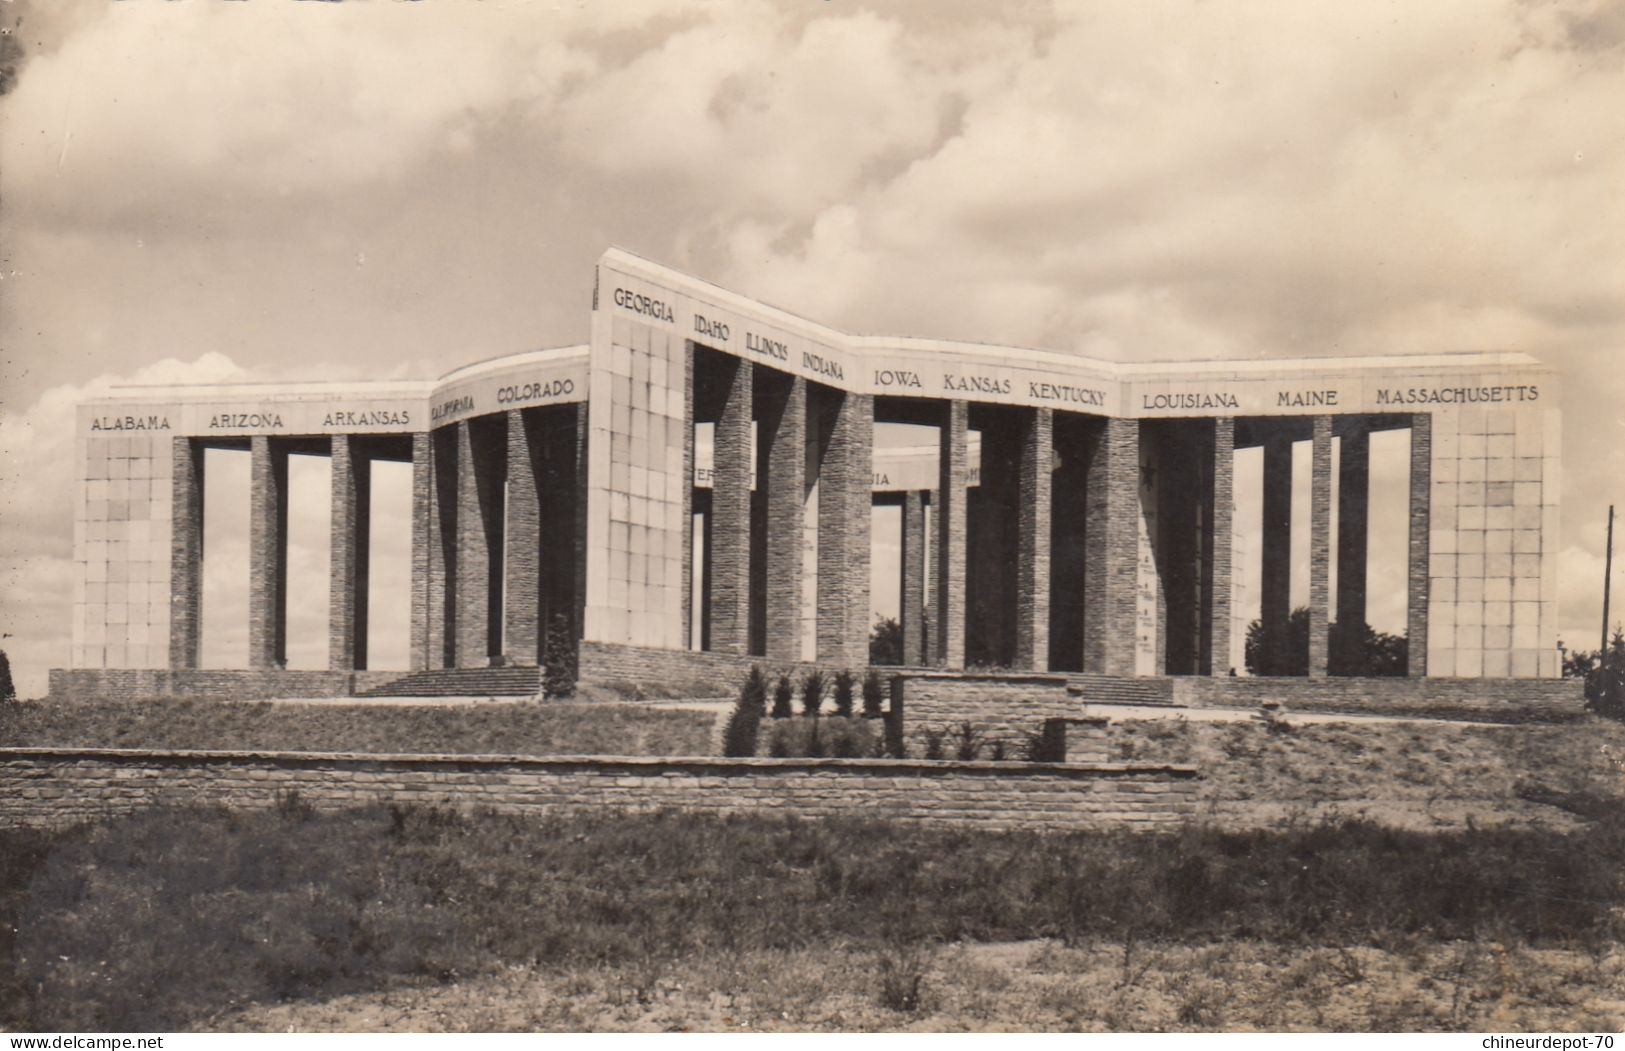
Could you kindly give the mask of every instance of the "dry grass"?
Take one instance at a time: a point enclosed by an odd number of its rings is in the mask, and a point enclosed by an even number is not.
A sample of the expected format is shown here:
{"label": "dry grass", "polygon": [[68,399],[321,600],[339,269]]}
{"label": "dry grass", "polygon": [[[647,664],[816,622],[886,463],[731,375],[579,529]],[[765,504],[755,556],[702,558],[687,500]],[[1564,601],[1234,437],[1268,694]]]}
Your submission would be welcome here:
{"label": "dry grass", "polygon": [[1506,823],[1567,828],[1601,811],[1625,809],[1625,724],[1590,716],[1577,724],[1511,727],[1437,723],[1310,723],[1271,727],[1261,721],[1223,723],[1156,720],[1114,722],[1108,729],[1111,759],[1197,763],[1203,771],[1199,797],[1209,804],[1209,819],[1235,828],[1286,820],[1315,820],[1329,815],[1360,816],[1415,829]]}
{"label": "dry grass", "polygon": [[[898,1024],[939,1011],[997,1013],[997,1003],[965,1000],[999,988],[996,976],[941,977],[945,947],[1045,940],[1090,975],[1104,967],[1124,989],[1166,988],[1157,1000],[1125,1002],[1122,1016],[1034,1015],[1020,1024],[1120,1028],[1163,1025],[1169,1011],[1191,1029],[1232,1024],[1218,963],[1248,944],[1269,946],[1264,974],[1333,946],[1380,949],[1435,982],[1439,951],[1456,944],[1608,961],[1625,929],[1625,821],[1600,822],[1579,833],[1501,829],[1416,834],[1356,822],[1241,834],[1194,827],[1173,835],[991,833],[898,826],[876,821],[662,814],[533,819],[394,808],[315,814],[292,801],[274,812],[153,811],[69,832],[0,832],[0,1025],[33,1030],[140,1030],[208,1027],[236,1007],[386,992],[531,970],[548,983],[582,984],[581,1003],[614,993],[629,1012],[650,1006],[674,984],[723,997],[754,989],[756,970],[725,971],[737,959],[775,960],[784,987],[747,1017],[808,1018],[854,1000]],[[1336,960],[1350,973],[1382,970],[1357,954]],[[848,977],[815,961],[849,961]],[[1178,964],[1150,985],[1164,957]],[[695,986],[696,966],[720,973]],[[1205,962],[1182,954],[1201,949],[1219,954]]]}
{"label": "dry grass", "polygon": [[230,1031],[994,1031],[1176,1032],[1181,1031],[1570,1031],[1613,1032],[1625,1024],[1625,953],[1510,948],[1491,941],[1412,945],[1400,947],[1306,948],[1245,941],[1204,945],[1099,943],[1071,949],[1052,942],[953,945],[924,949],[912,957],[920,1002],[910,1010],[891,1007],[884,993],[888,955],[854,950],[752,952],[740,957],[692,956],[662,966],[576,968],[558,972],[514,966],[476,979],[280,1005],[261,1005],[225,1014],[216,1025]]}
{"label": "dry grass", "polygon": [[50,700],[0,707],[0,745],[133,748],[552,755],[704,755],[713,753],[714,716],[701,712],[661,710],[631,704],[573,704],[521,702],[452,706],[398,706],[358,703],[282,704],[177,698],[133,700]]}

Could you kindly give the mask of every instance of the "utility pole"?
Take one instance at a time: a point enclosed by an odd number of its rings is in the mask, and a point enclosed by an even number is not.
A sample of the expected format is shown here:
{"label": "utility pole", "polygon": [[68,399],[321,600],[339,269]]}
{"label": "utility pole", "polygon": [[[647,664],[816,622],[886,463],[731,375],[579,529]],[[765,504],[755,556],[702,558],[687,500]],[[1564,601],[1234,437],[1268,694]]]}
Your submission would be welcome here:
{"label": "utility pole", "polygon": [[1609,641],[1609,616],[1613,546],[1614,505],[1610,505],[1607,532],[1603,602],[1602,637],[1600,652],[1604,664],[1607,664]]}

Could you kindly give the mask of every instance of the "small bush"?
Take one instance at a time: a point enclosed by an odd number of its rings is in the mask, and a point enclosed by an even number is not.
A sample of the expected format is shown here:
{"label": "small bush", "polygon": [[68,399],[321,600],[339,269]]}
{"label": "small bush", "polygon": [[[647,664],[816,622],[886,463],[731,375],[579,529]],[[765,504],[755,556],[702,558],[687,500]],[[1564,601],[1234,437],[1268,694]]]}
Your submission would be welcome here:
{"label": "small bush", "polygon": [[760,723],[765,712],[766,690],[766,681],[759,668],[753,666],[741,690],[734,709],[730,715],[724,730],[724,755],[731,757],[753,757],[756,753]]}
{"label": "small bush", "polygon": [[895,759],[904,759],[908,757],[907,744],[903,734],[902,720],[895,712],[885,716],[882,724],[883,732],[884,754]]}
{"label": "small bush", "polygon": [[1025,735],[1023,754],[1024,761],[1039,763],[1055,763],[1064,762],[1066,758],[1065,725],[1062,720],[1046,720],[1043,730]]}
{"label": "small bush", "polygon": [[16,702],[18,697],[13,681],[8,657],[4,650],[0,648],[0,704]]}
{"label": "small bush", "polygon": [[802,702],[803,714],[810,717],[818,717],[828,685],[825,675],[821,669],[813,668],[807,672],[802,682]]}
{"label": "small bush", "polygon": [[910,948],[902,951],[888,950],[881,955],[879,963],[879,1002],[882,1007],[898,1013],[913,1014],[919,1012],[921,1005],[921,994],[924,976],[924,964],[919,949]]}
{"label": "small bush", "polygon": [[926,728],[923,732],[925,739],[925,749],[924,758],[928,760],[943,760],[945,756],[944,744],[947,737],[947,730],[939,728]]}
{"label": "small bush", "polygon": [[854,694],[855,678],[851,671],[843,669],[834,677],[834,698],[835,714],[840,717],[845,718],[852,716],[854,705]]}
{"label": "small bush", "polygon": [[777,758],[821,757],[858,758],[875,754],[878,740],[869,724],[861,720],[832,717],[824,719],[800,717],[774,723],[769,741],[770,755]]}
{"label": "small bush", "polygon": [[1003,762],[1006,758],[1006,746],[1004,741],[1001,739],[992,742],[990,753],[990,760],[997,762]]}
{"label": "small bush", "polygon": [[792,705],[793,693],[788,674],[781,674],[777,681],[774,692],[772,714],[774,720],[791,718],[793,714]]}
{"label": "small bush", "polygon": [[969,721],[962,723],[954,735],[955,751],[955,759],[962,761],[973,761],[979,758],[983,742],[982,736]]}
{"label": "small bush", "polygon": [[871,669],[865,675],[862,686],[863,716],[871,719],[883,717],[884,689],[879,673]]}

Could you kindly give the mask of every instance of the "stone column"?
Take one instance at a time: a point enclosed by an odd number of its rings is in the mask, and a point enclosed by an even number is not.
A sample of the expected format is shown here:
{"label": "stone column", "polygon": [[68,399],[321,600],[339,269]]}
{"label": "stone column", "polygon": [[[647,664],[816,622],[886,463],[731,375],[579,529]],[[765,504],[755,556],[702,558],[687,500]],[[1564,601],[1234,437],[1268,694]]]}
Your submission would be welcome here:
{"label": "stone column", "polygon": [[819,659],[855,666],[867,665],[870,612],[869,554],[872,487],[873,396],[831,391],[827,393],[829,435],[818,477],[818,603],[817,650]]}
{"label": "stone column", "polygon": [[199,664],[201,637],[201,605],[203,546],[204,450],[193,438],[177,437],[172,440],[171,612],[170,617],[169,668],[174,669],[195,669]]}
{"label": "stone column", "polygon": [[1084,671],[1115,676],[1132,676],[1135,672],[1135,639],[1138,575],[1138,533],[1140,466],[1140,426],[1137,420],[1108,419],[1094,448],[1087,476],[1087,574],[1085,580]]}
{"label": "stone column", "polygon": [[456,536],[454,601],[455,666],[462,668],[487,667],[499,650],[500,640],[495,636],[502,610],[501,590],[502,520],[503,506],[501,482],[506,472],[496,443],[487,431],[488,420],[465,420],[456,424]]}
{"label": "stone column", "polygon": [[1329,580],[1331,491],[1332,487],[1331,461],[1332,418],[1322,414],[1313,419],[1312,452],[1309,625],[1309,676],[1325,677],[1328,669]]}
{"label": "stone column", "polygon": [[905,493],[902,508],[900,610],[903,649],[902,660],[905,665],[918,667],[926,664],[925,645],[924,591],[926,571],[925,556],[925,517],[924,492],[910,489]]}
{"label": "stone column", "polygon": [[749,361],[718,357],[730,372],[722,408],[714,430],[712,508],[712,551],[711,650],[722,653],[744,655],[748,651],[750,583],[750,508],[752,465],[751,454],[753,367]]}
{"label": "stone column", "polygon": [[1235,422],[1233,417],[1220,417],[1214,421],[1214,437],[1209,496],[1211,539],[1208,545],[1209,570],[1205,573],[1208,652],[1206,672],[1214,676],[1226,676],[1232,666],[1230,654],[1233,592],[1232,567],[1234,497],[1234,450]]}
{"label": "stone column", "polygon": [[1430,586],[1429,573],[1430,547],[1431,441],[1431,414],[1419,413],[1411,416],[1407,621],[1407,675],[1415,677],[1426,676],[1427,668]]}
{"label": "stone column", "polygon": [[798,661],[801,656],[802,626],[803,538],[805,518],[807,386],[803,377],[777,377],[765,387],[758,409],[758,439],[766,448],[761,452],[766,469],[757,486],[765,490],[766,633],[765,656],[776,661]]}
{"label": "stone column", "polygon": [[933,514],[936,528],[933,612],[936,619],[936,640],[933,650],[937,664],[952,669],[964,667],[965,658],[966,546],[966,487],[968,480],[968,403],[960,399],[943,402],[943,422],[940,429],[939,480]]}
{"label": "stone column", "polygon": [[1265,642],[1261,656],[1265,675],[1282,675],[1289,665],[1291,596],[1292,441],[1282,434],[1272,433],[1265,438],[1263,445],[1262,553],[1260,571],[1260,616]]}
{"label": "stone column", "polygon": [[1362,419],[1349,420],[1341,432],[1337,506],[1339,523],[1337,551],[1338,581],[1335,622],[1339,625],[1339,652],[1331,656],[1341,674],[1352,674],[1363,665],[1363,630],[1367,617],[1367,561],[1369,493],[1369,429]]}
{"label": "stone column", "polygon": [[285,605],[288,507],[287,500],[288,453],[275,447],[268,436],[253,436],[251,440],[251,492],[249,630],[249,662],[252,669],[284,668],[286,660],[286,609]]}
{"label": "stone column", "polygon": [[507,414],[507,449],[506,472],[507,494],[505,531],[506,543],[505,581],[503,593],[505,607],[503,652],[515,665],[536,666],[540,659],[543,628],[540,622],[542,545],[541,528],[542,513],[538,477],[542,463],[540,422],[524,410],[510,410]]}
{"label": "stone column", "polygon": [[348,435],[334,435],[329,438],[331,486],[330,522],[329,635],[329,669],[343,671],[367,668],[367,644],[370,519],[370,461],[356,437]]}
{"label": "stone column", "polygon": [[1018,473],[1018,519],[1015,648],[1014,667],[1045,672],[1049,666],[1050,576],[1053,449],[1053,409],[1040,408],[1027,411],[1022,432]]}
{"label": "stone column", "polygon": [[435,462],[436,436],[427,431],[412,434],[412,538],[410,652],[410,669],[415,671],[445,667],[446,566],[440,526],[441,514],[437,493]]}
{"label": "stone column", "polygon": [[[682,446],[683,450],[682,473],[678,482],[681,507],[681,534],[682,568],[680,584],[681,596],[681,636],[683,649],[695,649],[696,632],[694,622],[694,583],[697,553],[694,546],[695,404],[694,363],[694,343],[687,341],[682,355],[683,375],[681,382],[683,397]],[[583,516],[586,508],[585,490],[580,495]],[[581,478],[586,479],[585,460],[583,455]],[[587,406],[583,404],[580,418],[585,419]],[[582,571],[577,577],[584,579],[586,574]],[[579,535],[585,539],[585,528]]]}

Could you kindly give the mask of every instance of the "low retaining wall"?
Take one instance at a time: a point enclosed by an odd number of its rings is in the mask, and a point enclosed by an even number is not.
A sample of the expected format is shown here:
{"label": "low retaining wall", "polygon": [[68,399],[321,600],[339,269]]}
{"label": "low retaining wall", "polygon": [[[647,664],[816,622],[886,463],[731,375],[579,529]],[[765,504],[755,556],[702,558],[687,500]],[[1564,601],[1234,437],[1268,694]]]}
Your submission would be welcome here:
{"label": "low retaining wall", "polygon": [[[781,661],[760,656],[743,656],[701,651],[673,650],[589,641],[582,641],[579,650],[578,681],[584,685],[636,685],[656,696],[694,696],[735,697],[753,665],[761,668],[765,674],[790,673],[799,703],[801,676],[814,667],[821,668],[831,680],[840,670],[849,670],[860,680],[869,668],[825,663]],[[874,666],[884,679],[898,670],[885,666]]]}
{"label": "low retaining wall", "polygon": [[1068,830],[1170,826],[1193,812],[1197,771],[1191,766],[1132,764],[1008,764],[877,760],[665,759],[586,757],[420,756],[351,754],[0,748],[0,824],[55,825],[161,805],[273,806],[291,790],[313,808],[339,808],[382,802],[549,814],[671,808],[718,813],[768,811],[811,817],[875,816],[929,824]]}
{"label": "low retaining wall", "polygon": [[1422,715],[1515,722],[1532,721],[1566,721],[1580,718],[1584,712],[1583,682],[1578,679],[1479,679],[1383,677],[1379,678],[1173,677],[1173,702],[1190,707],[1256,707],[1266,702],[1278,702],[1288,711],[1299,710],[1373,714]]}
{"label": "low retaining wall", "polygon": [[292,697],[326,698],[351,696],[358,691],[377,688],[409,673],[397,670],[379,671],[350,671],[263,669],[50,669],[47,683],[51,698],[82,697],[122,698],[161,696],[186,696],[241,700]]}
{"label": "low retaining wall", "polygon": [[[892,710],[902,712],[904,735],[913,754],[921,754],[927,730],[954,733],[968,722],[989,746],[994,740],[1004,741],[1008,756],[1019,757],[1028,735],[1040,732],[1046,719],[1079,719],[1084,713],[1083,702],[1069,691],[1065,675],[1027,674],[929,673],[901,673],[892,680]],[[1088,759],[1088,734],[1075,731],[1068,733],[1069,759]]]}

